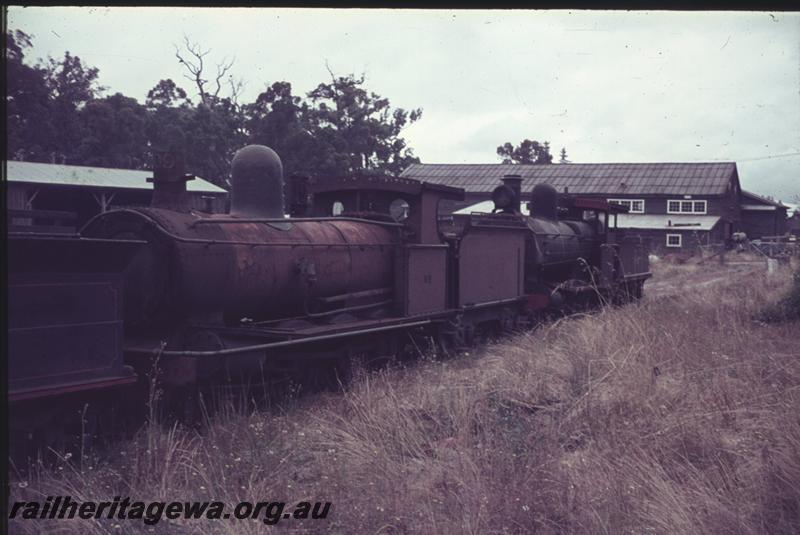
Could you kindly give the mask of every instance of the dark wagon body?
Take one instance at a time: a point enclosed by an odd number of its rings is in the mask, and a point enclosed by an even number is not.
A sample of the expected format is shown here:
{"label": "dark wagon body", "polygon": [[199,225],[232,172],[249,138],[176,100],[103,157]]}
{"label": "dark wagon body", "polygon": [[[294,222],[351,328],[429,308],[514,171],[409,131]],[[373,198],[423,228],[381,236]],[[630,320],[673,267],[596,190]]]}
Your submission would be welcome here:
{"label": "dark wagon body", "polygon": [[133,371],[123,363],[122,273],[127,263],[143,244],[139,242],[95,240],[69,236],[41,236],[26,234],[13,234],[8,236],[8,256],[9,278],[8,292],[9,396],[12,402],[42,398],[75,391],[112,388],[136,381]]}

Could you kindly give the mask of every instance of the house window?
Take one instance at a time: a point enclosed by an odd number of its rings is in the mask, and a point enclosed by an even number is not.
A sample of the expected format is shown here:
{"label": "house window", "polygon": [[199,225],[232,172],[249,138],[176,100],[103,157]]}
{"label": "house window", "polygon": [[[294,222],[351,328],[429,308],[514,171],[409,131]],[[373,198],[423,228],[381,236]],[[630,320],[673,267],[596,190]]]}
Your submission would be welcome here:
{"label": "house window", "polygon": [[645,201],[642,199],[608,199],[609,203],[617,204],[628,208],[629,213],[636,213],[643,214]]}
{"label": "house window", "polygon": [[666,234],[666,247],[682,247],[682,234]]}
{"label": "house window", "polygon": [[667,204],[667,213],[672,214],[707,214],[707,201],[703,200],[669,200]]}

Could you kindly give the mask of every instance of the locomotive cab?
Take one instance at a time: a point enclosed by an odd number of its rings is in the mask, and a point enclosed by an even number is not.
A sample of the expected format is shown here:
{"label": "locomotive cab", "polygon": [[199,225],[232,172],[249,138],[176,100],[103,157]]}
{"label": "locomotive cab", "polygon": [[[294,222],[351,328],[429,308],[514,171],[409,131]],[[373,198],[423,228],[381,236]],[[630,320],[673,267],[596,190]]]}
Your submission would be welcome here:
{"label": "locomotive cab", "polygon": [[292,186],[306,204],[299,207],[298,213],[310,213],[318,217],[356,218],[394,223],[400,230],[402,240],[394,252],[393,313],[403,317],[441,313],[448,309],[451,301],[448,285],[448,263],[449,247],[438,225],[438,208],[441,200],[462,200],[465,192],[461,189],[420,182],[416,180],[378,175],[357,175],[348,178],[311,180],[304,178],[299,179],[301,186]]}
{"label": "locomotive cab", "polygon": [[306,177],[292,177],[289,188],[300,201],[292,205],[292,216],[310,215],[314,217],[351,217],[398,223],[403,226],[405,239],[408,243],[429,244],[441,244],[443,240],[437,224],[438,207],[441,200],[463,200],[464,193],[463,189],[421,182],[416,180],[380,175],[361,174],[350,177],[333,179],[310,179]]}

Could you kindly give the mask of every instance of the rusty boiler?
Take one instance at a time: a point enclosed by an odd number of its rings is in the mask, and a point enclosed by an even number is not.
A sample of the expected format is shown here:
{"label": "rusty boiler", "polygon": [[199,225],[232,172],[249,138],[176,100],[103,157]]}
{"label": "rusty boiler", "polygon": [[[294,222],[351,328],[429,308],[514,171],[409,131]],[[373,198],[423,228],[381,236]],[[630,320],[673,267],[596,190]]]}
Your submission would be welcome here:
{"label": "rusty boiler", "polygon": [[[284,216],[282,164],[277,154],[266,146],[252,145],[237,151],[232,164],[231,214],[213,214],[189,210],[179,196],[172,195],[175,205],[166,206],[162,195],[158,206],[121,209],[100,214],[88,223],[81,233],[89,237],[145,240],[147,244],[126,272],[124,301],[127,328],[155,330],[185,323],[236,324],[246,318],[256,321],[310,315],[320,310],[357,305],[382,296],[392,287],[394,253],[400,239],[397,227],[386,223],[330,218],[289,219]],[[177,183],[186,184],[173,178],[166,181],[173,192]],[[162,177],[155,173],[155,189],[159,189]]]}

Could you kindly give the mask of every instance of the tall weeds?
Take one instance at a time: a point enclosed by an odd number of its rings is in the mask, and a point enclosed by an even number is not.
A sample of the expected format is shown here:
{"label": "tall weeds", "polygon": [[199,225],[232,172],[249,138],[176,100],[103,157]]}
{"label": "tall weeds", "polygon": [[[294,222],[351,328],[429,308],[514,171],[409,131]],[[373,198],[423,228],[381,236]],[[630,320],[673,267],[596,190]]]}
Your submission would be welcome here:
{"label": "tall weeds", "polygon": [[[779,299],[790,287],[790,275],[749,277],[590,315],[565,319],[457,359],[440,362],[423,361],[407,368],[362,375],[341,394],[323,394],[300,401],[284,415],[226,413],[212,417],[202,433],[173,427],[133,440],[87,469],[44,471],[12,487],[13,501],[58,494],[100,499],[126,494],[136,499],[222,500],[232,505],[240,500],[333,501],[328,520],[286,521],[276,527],[335,533],[788,533],[800,532],[800,356],[797,321],[766,323],[754,320],[758,312]],[[21,532],[56,528],[65,533],[150,532],[151,527],[132,521],[14,521],[13,528]],[[277,528],[255,521],[216,523],[193,520],[163,521],[153,529],[164,533],[266,533]]]}

